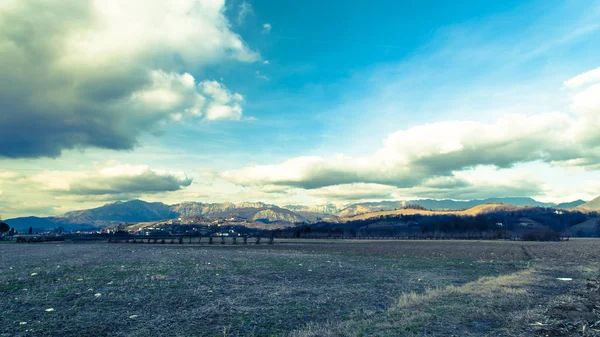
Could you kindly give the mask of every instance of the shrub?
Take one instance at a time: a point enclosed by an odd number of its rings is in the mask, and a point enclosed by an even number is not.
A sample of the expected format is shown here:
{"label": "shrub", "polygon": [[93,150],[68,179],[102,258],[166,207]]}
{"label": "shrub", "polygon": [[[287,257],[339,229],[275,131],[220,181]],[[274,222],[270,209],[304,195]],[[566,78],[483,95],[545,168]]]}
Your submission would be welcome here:
{"label": "shrub", "polygon": [[540,229],[536,230],[532,230],[527,232],[522,235],[522,240],[525,241],[560,241],[560,233],[554,231],[549,229]]}

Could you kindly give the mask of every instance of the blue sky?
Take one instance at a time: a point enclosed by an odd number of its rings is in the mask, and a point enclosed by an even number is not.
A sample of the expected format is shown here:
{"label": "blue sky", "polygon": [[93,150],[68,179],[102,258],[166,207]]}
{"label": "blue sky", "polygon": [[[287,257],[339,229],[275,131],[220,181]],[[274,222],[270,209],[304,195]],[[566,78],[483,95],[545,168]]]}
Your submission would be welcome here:
{"label": "blue sky", "polygon": [[[247,1],[185,0],[170,3],[133,1],[127,5],[111,0],[101,4],[84,1],[52,1],[42,7],[33,0],[9,1],[0,10],[0,70],[3,74],[0,97],[4,102],[0,126],[10,137],[0,142],[0,207],[3,215],[48,215],[116,200],[138,198],[168,202],[193,201],[263,201],[275,203],[343,203],[374,199],[444,198],[461,199],[504,196],[532,196],[548,202],[600,196],[599,173],[600,143],[592,135],[600,109],[593,97],[598,88],[594,71],[600,67],[600,1],[376,1],[369,3],[350,1]],[[582,84],[565,83],[581,74]],[[164,191],[148,186],[165,186]]]}
{"label": "blue sky", "polygon": [[[266,163],[280,152],[283,159],[292,154],[320,154],[366,143],[364,151],[380,144],[381,136],[402,128],[437,120],[463,118],[484,120],[496,117],[499,109],[510,106],[513,99],[523,101],[540,99],[527,97],[520,89],[529,90],[529,94],[545,96],[538,105],[561,90],[563,80],[598,66],[596,46],[590,41],[598,41],[600,35],[597,29],[598,5],[591,2],[511,1],[487,3],[467,1],[453,3],[436,1],[382,1],[366,7],[363,2],[333,1],[324,4],[319,1],[293,3],[265,1],[251,4],[255,15],[249,15],[240,26],[236,21],[240,2],[229,3],[227,12],[233,25],[250,46],[255,46],[269,64],[243,64],[227,69],[215,69],[212,78],[223,78],[228,86],[246,95],[245,115],[257,118],[258,122],[223,126],[216,131],[210,126],[191,125],[190,134],[197,140],[199,135],[218,139],[216,152],[229,147],[234,141],[242,156],[256,146],[269,152]],[[557,103],[553,102],[546,106],[538,106],[539,111],[553,111]],[[269,22],[273,27],[269,35],[262,33],[262,24]],[[256,71],[269,79],[257,78]]]}

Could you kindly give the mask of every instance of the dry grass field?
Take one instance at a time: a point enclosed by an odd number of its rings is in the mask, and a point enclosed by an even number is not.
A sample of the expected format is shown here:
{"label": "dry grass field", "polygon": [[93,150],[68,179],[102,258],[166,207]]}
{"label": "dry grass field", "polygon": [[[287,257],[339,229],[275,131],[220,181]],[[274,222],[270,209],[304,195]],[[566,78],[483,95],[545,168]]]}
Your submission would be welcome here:
{"label": "dry grass field", "polygon": [[540,243],[492,241],[279,241],[272,245],[231,246],[88,243],[0,244],[0,336],[389,336],[600,336],[600,290],[598,280],[600,257],[600,240],[581,239],[564,242]]}

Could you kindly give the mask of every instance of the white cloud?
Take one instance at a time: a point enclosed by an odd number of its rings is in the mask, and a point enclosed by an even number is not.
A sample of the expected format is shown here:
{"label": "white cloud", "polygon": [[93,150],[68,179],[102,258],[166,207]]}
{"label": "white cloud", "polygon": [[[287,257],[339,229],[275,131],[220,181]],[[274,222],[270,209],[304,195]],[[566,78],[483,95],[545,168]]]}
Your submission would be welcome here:
{"label": "white cloud", "polygon": [[173,195],[183,194],[192,187],[193,178],[182,171],[170,169],[166,170],[153,168],[146,165],[136,165],[113,161],[94,164],[92,167],[74,165],[72,169],[49,169],[36,172],[19,172],[0,169],[0,183],[3,193],[0,197],[0,207],[1,215],[8,218],[33,215],[42,216],[55,215],[78,209],[97,207],[109,201],[126,200],[137,198],[160,200],[164,201]]}
{"label": "white cloud", "polygon": [[[383,146],[370,156],[353,157],[340,154],[329,157],[314,156],[293,158],[276,165],[255,165],[236,170],[227,171],[222,174],[223,178],[233,183],[245,186],[278,185],[314,189],[330,186],[361,183],[387,185],[405,189],[442,185],[462,184],[466,181],[468,186],[485,185],[482,181],[475,183],[461,176],[459,172],[483,166],[510,168],[517,164],[539,161],[553,165],[578,166],[595,169],[600,165],[600,135],[597,131],[600,118],[600,85],[594,85],[572,96],[575,115],[558,112],[532,115],[507,114],[492,123],[451,121],[426,124],[398,131],[388,136],[383,142]],[[495,183],[497,189],[509,192],[508,186]],[[529,191],[539,190],[537,184],[529,185]],[[523,183],[527,180],[517,180]]]}
{"label": "white cloud", "polygon": [[277,165],[263,165],[251,166],[238,170],[224,172],[222,176],[229,181],[243,185],[279,184],[307,188],[315,188],[340,184],[357,183],[369,183],[408,187],[419,185],[429,178],[440,176],[450,176],[453,172],[481,165],[494,165],[500,167],[509,167],[517,163],[539,160],[550,161],[564,161],[578,156],[577,145],[566,134],[572,123],[567,115],[559,114],[548,114],[530,117],[513,115],[503,118],[492,124],[472,122],[454,122],[430,124],[396,132],[385,139],[383,147],[370,156],[362,157],[354,157],[339,155],[327,158],[314,156],[294,158]]}
{"label": "white cloud", "polygon": [[238,11],[237,22],[240,26],[241,25],[245,22],[246,17],[254,14],[253,10],[252,5],[245,1],[243,1],[238,7]]}
{"label": "white cloud", "polygon": [[160,70],[150,72],[151,83],[146,87],[132,93],[131,99],[134,106],[140,104],[137,108],[149,112],[164,113],[171,114],[174,119],[180,119],[185,115],[200,116],[206,100],[206,98],[197,91],[194,77],[188,73],[181,74],[171,73],[166,73]]}
{"label": "white cloud", "polygon": [[564,85],[569,88],[578,88],[587,84],[595,82],[600,82],[600,67],[595,69],[585,72],[570,79],[564,82]]}
{"label": "white cloud", "polygon": [[310,190],[307,193],[311,196],[317,198],[321,203],[325,203],[333,201],[348,202],[348,201],[383,200],[395,199],[394,192],[398,191],[395,187],[391,186],[376,184],[355,183],[353,184],[347,184],[323,187],[318,189]]}
{"label": "white cloud", "polygon": [[15,179],[19,177],[21,175],[15,172],[0,172],[0,182],[7,182]]}
{"label": "white cloud", "polygon": [[264,23],[263,26],[262,33],[264,34],[268,34],[270,33],[272,29],[272,25],[269,23]]}
{"label": "white cloud", "polygon": [[323,187],[306,191],[309,196],[316,198],[318,202],[324,203],[332,201],[347,202],[391,200],[405,200],[423,198],[464,200],[481,199],[495,197],[511,197],[534,196],[540,195],[546,192],[546,185],[534,176],[520,172],[515,172],[511,169],[499,169],[488,166],[481,166],[474,169],[456,172],[450,177],[437,177],[425,179],[422,183],[411,187],[399,188],[387,185],[368,183],[359,183],[343,184]]}
{"label": "white cloud", "polygon": [[268,81],[270,80],[269,77],[261,73],[259,72],[261,71],[256,71],[256,77],[263,80]]}
{"label": "white cloud", "polygon": [[224,57],[245,61],[257,60],[257,55],[246,47],[240,37],[229,29],[227,20],[223,14],[224,1],[202,0],[151,1],[141,0],[92,0],[87,3],[88,18],[85,26],[69,30],[65,35],[65,52],[59,63],[69,69],[78,66],[105,66],[115,62],[123,63],[152,61],[162,57],[172,57],[175,51],[187,64],[200,65],[215,62]]}
{"label": "white cloud", "polygon": [[[570,131],[573,136],[583,147],[592,148],[597,148],[600,144],[600,114],[600,68],[588,72],[577,76],[564,83],[576,83],[576,85],[572,85],[568,88],[575,90],[571,93],[572,105],[572,110],[579,116],[574,128]],[[597,165],[596,159],[598,158],[596,153],[596,158],[576,158],[581,162],[591,165]],[[588,86],[583,86],[584,83]]]}
{"label": "white cloud", "polygon": [[133,105],[142,104],[136,108],[148,113],[155,112],[161,114],[169,114],[174,120],[180,120],[186,117],[194,117],[204,116],[209,120],[225,119],[232,120],[240,120],[243,110],[241,106],[244,97],[239,94],[230,92],[223,84],[216,81],[206,81],[196,84],[194,77],[187,73],[183,74],[167,73],[160,71],[155,71],[151,74],[152,82],[148,87],[133,93],[132,97]]}
{"label": "white cloud", "polygon": [[237,93],[233,94],[226,89],[223,85],[215,81],[205,81],[201,83],[201,90],[206,96],[210,98],[206,113],[206,118],[210,120],[224,119],[235,120],[240,120],[242,113],[241,104],[244,100],[243,96]]}
{"label": "white cloud", "polygon": [[[222,84],[211,81],[197,81],[190,73],[217,63],[259,61],[259,55],[247,47],[239,35],[233,32],[224,14],[224,2],[217,0],[129,1],[109,0],[10,0],[0,7],[0,99],[0,115],[11,117],[0,119],[0,128],[7,130],[0,140],[0,157],[12,158],[58,156],[66,149],[96,147],[116,150],[133,148],[142,134],[155,131],[169,121],[201,116],[207,119],[239,120],[242,114],[241,95],[229,92]],[[212,93],[203,92],[204,83],[220,87]]]}
{"label": "white cloud", "polygon": [[171,171],[152,169],[144,165],[134,165],[109,162],[101,165],[97,165],[94,169],[85,171],[46,171],[32,175],[27,179],[43,190],[68,198],[75,197],[105,196],[106,200],[136,197],[142,195],[160,193],[179,190],[190,185],[193,181],[183,171]]}

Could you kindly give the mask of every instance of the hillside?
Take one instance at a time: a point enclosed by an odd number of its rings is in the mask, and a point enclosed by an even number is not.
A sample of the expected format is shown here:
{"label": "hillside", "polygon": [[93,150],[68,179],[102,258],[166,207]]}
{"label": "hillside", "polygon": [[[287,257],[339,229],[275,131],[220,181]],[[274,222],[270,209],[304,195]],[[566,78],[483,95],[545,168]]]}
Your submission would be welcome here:
{"label": "hillside", "polygon": [[260,221],[246,220],[236,218],[218,219],[211,219],[199,217],[189,217],[187,218],[178,218],[166,220],[147,222],[143,222],[132,224],[125,226],[125,230],[136,231],[142,231],[149,228],[168,228],[172,226],[182,226],[192,228],[195,226],[212,226],[216,225],[220,226],[243,227],[251,229],[267,230],[272,229],[279,229],[294,226],[293,224],[276,222],[274,223],[265,223]]}
{"label": "hillside", "polygon": [[562,203],[557,204],[554,208],[561,209],[574,209],[582,205],[586,204],[586,201],[580,199],[575,201]]}
{"label": "hillside", "polygon": [[[528,197],[509,197],[507,198],[494,198],[480,199],[465,201],[460,201],[445,199],[441,200],[429,199],[421,199],[401,201],[392,201],[370,202],[352,204],[339,211],[336,215],[340,217],[346,217],[379,211],[389,211],[402,208],[411,205],[419,205],[427,209],[434,210],[465,210],[479,205],[499,203],[517,206],[553,207],[558,206],[557,204],[540,202]],[[565,203],[560,207],[565,209],[574,207],[571,205],[579,205],[580,200],[570,203]]]}
{"label": "hillside", "polygon": [[471,216],[493,212],[506,211],[512,211],[527,208],[524,206],[516,206],[496,203],[498,204],[488,204],[480,205],[464,210],[423,210],[408,208],[389,211],[382,211],[374,212],[341,218],[338,220],[342,222],[375,218],[382,216],[407,215],[448,215]]}
{"label": "hillside", "polygon": [[596,236],[600,234],[600,218],[594,218],[585,221],[576,225],[571,227],[569,231],[571,235],[588,237],[592,236]]}
{"label": "hillside", "polygon": [[230,202],[218,203],[183,202],[185,203],[171,205],[170,209],[180,217],[195,217],[199,216],[220,217],[230,215],[229,213],[234,210],[247,209],[264,209],[278,206],[270,205],[260,202],[247,202],[235,204]]}
{"label": "hillside", "polygon": [[[228,202],[216,203],[185,202],[180,204],[168,205],[158,202],[147,202],[140,200],[110,203],[96,208],[69,212],[61,216],[49,217],[26,217],[5,220],[8,224],[20,231],[27,230],[30,226],[39,231],[62,227],[66,230],[79,230],[89,228],[101,228],[122,223],[152,222],[171,219],[199,217],[209,219],[226,218],[230,217],[265,223],[285,223],[292,224],[322,221],[344,222],[350,219],[365,219],[373,217],[400,214],[445,214],[474,215],[490,211],[492,207],[510,209],[516,207],[535,206],[546,207],[550,204],[538,202],[530,198],[497,198],[467,201],[421,199],[423,200],[369,202],[352,204],[342,209],[333,204],[311,206],[293,205],[282,207],[261,202],[250,202],[234,203]],[[600,210],[600,198],[575,208],[582,211]],[[555,205],[566,209],[583,201]],[[417,210],[405,207],[418,204],[429,211]]]}
{"label": "hillside", "polygon": [[297,211],[293,212],[301,216],[310,222],[315,222],[325,220],[334,220],[338,218],[338,216],[330,214],[316,212],[302,211]]}
{"label": "hillside", "polygon": [[600,197],[597,198],[578,207],[576,208],[578,209],[588,211],[600,211]]}
{"label": "hillside", "polygon": [[307,222],[307,219],[292,211],[273,205],[266,204],[261,202],[246,202],[234,204],[229,202],[221,203],[208,204],[193,202],[186,202],[180,204],[172,205],[170,209],[174,213],[183,218],[192,217],[218,218],[221,217],[237,217],[254,221],[269,222],[283,222],[296,223]]}
{"label": "hillside", "polygon": [[[290,210],[259,202],[252,203],[248,202],[235,204],[227,202],[223,203],[208,204],[192,202],[188,202],[172,205],[168,205],[158,202],[147,202],[140,200],[132,200],[125,202],[115,202],[96,208],[69,212],[61,216],[40,218],[41,217],[25,217],[5,220],[10,225],[20,231],[27,230],[30,226],[39,231],[50,230],[60,226],[67,230],[79,230],[85,228],[100,228],[121,223],[130,223],[151,222],[179,218],[201,217],[210,219],[232,217],[266,223],[280,222],[285,223],[304,223],[312,221]],[[310,216],[311,219],[317,216]]]}
{"label": "hillside", "polygon": [[325,214],[330,214],[332,215],[337,213],[343,209],[344,207],[329,203],[330,204],[318,205],[286,205],[282,208],[288,209],[297,213],[300,212],[305,212]]}
{"label": "hillside", "polygon": [[34,232],[40,232],[55,229],[62,226],[66,231],[87,230],[97,228],[96,224],[88,223],[74,223],[66,221],[63,219],[55,217],[35,217],[25,217],[9,219],[5,221],[10,226],[21,232],[27,231],[31,226]]}
{"label": "hillside", "polygon": [[402,201],[383,201],[379,202],[373,202],[357,203],[349,205],[335,214],[339,217],[347,217],[356,215],[360,214],[369,213],[377,211],[386,211],[398,209],[410,204],[410,202]]}
{"label": "hillside", "polygon": [[90,223],[96,221],[127,222],[151,221],[170,218],[178,216],[169,206],[159,202],[155,202],[151,203],[140,200],[133,200],[125,202],[116,202],[92,209],[69,212],[57,218],[62,218],[74,223]]}
{"label": "hillside", "polygon": [[118,202],[112,203],[96,208],[69,212],[63,215],[54,217],[27,217],[8,219],[7,223],[20,231],[24,231],[31,227],[39,231],[49,230],[62,227],[66,230],[78,230],[94,228],[100,228],[123,222],[137,222],[152,221],[171,218],[178,215],[173,213],[168,205],[156,202],[150,203],[139,200],[132,200],[125,202]]}

